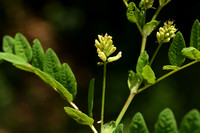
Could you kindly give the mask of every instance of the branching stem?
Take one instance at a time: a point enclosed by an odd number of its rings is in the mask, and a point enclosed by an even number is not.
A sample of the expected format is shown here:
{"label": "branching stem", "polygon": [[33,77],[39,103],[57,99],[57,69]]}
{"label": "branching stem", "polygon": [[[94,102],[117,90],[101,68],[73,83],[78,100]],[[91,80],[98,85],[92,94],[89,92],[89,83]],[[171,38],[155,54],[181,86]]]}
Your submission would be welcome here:
{"label": "branching stem", "polygon": [[[151,86],[155,84],[147,84],[147,85],[138,90],[136,93],[131,93],[128,98],[123,108],[122,109],[122,110],[119,115],[116,121],[116,126],[119,124],[125,113],[129,106],[132,101],[132,100],[136,94],[137,94],[145,90]],[[194,60],[196,61],[193,61],[185,65],[183,65],[183,66],[176,69],[168,73],[157,79],[155,83],[157,83],[173,74],[181,70],[194,64],[200,61],[198,60]]]}

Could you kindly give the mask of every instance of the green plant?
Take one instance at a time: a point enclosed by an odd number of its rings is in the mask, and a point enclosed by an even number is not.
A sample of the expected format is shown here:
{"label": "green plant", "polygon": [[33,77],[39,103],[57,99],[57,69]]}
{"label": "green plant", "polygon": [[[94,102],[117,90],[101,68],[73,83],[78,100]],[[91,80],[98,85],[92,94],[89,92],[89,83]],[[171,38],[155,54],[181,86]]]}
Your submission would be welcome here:
{"label": "green plant", "polygon": [[[128,86],[130,90],[130,93],[124,106],[118,116],[116,120],[104,124],[104,109],[106,86],[106,68],[108,63],[119,60],[122,56],[122,52],[120,52],[115,56],[109,57],[117,50],[113,43],[112,37],[107,34],[103,35],[98,35],[98,39],[95,40],[95,46],[97,49],[97,54],[101,61],[96,64],[99,66],[103,66],[103,77],[102,94],[101,117],[100,121],[101,125],[100,131],[103,133],[123,133],[123,124],[120,123],[132,100],[136,95],[158,82],[183,69],[200,61],[200,24],[197,19],[194,23],[191,31],[190,42],[190,46],[186,48],[186,46],[182,33],[177,31],[172,21],[165,22],[163,27],[160,27],[156,35],[158,46],[151,59],[149,61],[149,55],[145,49],[148,36],[156,29],[160,22],[156,20],[157,17],[162,8],[168,4],[171,0],[159,0],[159,5],[155,13],[150,21],[146,22],[147,9],[148,10],[155,7],[153,7],[154,0],[142,0],[137,7],[134,2],[130,2],[123,0],[124,3],[127,8],[127,18],[131,23],[135,23],[142,37],[141,48],[137,63],[135,72],[132,70],[129,71],[128,80]],[[80,124],[89,126],[94,133],[98,132],[94,126],[93,111],[94,89],[95,79],[91,79],[89,86],[88,97],[88,115],[80,111],[77,105],[73,101],[76,96],[77,90],[77,83],[74,75],[71,69],[67,63],[61,64],[57,56],[53,50],[49,48],[45,53],[38,39],[34,39],[32,48],[27,39],[22,34],[18,33],[13,37],[7,35],[3,37],[3,52],[0,52],[0,60],[4,60],[12,63],[15,67],[35,74],[39,77],[61,95],[61,97],[69,103],[72,107],[64,107],[65,112]],[[155,133],[174,133],[178,132],[176,121],[172,112],[170,109],[166,109],[161,112],[155,125]],[[170,64],[163,66],[163,70],[169,70],[169,72],[157,79],[151,66],[161,46],[165,43],[170,43],[171,40],[171,43],[168,54]],[[200,116],[198,110],[193,109],[183,119],[179,131],[181,133],[200,133]],[[142,115],[138,113],[134,115],[134,116],[130,124],[130,133],[147,133],[149,132]],[[187,57],[191,62],[184,64]]]}

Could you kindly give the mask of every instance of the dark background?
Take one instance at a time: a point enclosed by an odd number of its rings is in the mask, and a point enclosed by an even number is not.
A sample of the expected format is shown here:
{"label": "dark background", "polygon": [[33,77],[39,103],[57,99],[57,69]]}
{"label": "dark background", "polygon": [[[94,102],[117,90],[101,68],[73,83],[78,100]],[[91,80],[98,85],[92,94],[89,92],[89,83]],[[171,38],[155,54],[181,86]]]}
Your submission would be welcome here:
{"label": "dark background", "polygon": [[[76,77],[78,85],[78,93],[75,102],[83,112],[87,113],[87,93],[89,82],[92,77],[96,77],[95,90],[94,113],[95,123],[100,119],[101,94],[102,74],[102,67],[95,66],[99,59],[98,59],[94,45],[94,41],[98,34],[103,34],[107,33],[112,36],[118,51],[122,51],[123,56],[119,61],[108,64],[105,113],[105,123],[116,119],[129,94],[129,90],[127,86],[127,78],[129,69],[135,71],[135,67],[140,49],[141,37],[135,25],[128,22],[126,18],[126,7],[121,0],[101,0],[97,1],[91,0],[0,0],[0,36],[1,40],[4,35],[14,36],[17,32],[24,34],[32,45],[32,39],[38,38],[41,42],[45,50],[48,48],[54,49],[62,63],[67,62],[71,67]],[[64,113],[63,107],[68,105],[55,91],[44,83],[35,75],[17,69],[8,63],[5,62],[0,65],[0,133],[84,133],[91,132],[88,126],[79,125]],[[200,86],[199,82],[200,68],[200,64],[196,64],[171,76],[136,96],[131,104],[122,121],[125,125],[125,130],[127,133],[128,125],[133,115],[137,112],[142,113],[149,129],[152,133],[158,115],[160,111],[167,107],[172,109],[179,125],[182,118],[188,111],[194,108],[200,109]],[[200,17],[200,0],[185,1],[179,0],[172,0],[161,12],[157,19],[161,21],[160,26],[162,26],[164,21],[171,20],[175,20],[176,27],[180,30],[185,38],[187,47],[189,45],[190,33],[193,22]],[[167,53],[170,44],[164,44],[158,54],[152,67],[156,73],[157,78],[167,73],[161,69],[163,65],[169,64]],[[155,30],[147,41],[146,49],[151,57],[157,46],[155,35]],[[155,10],[150,8],[148,15],[152,16]],[[155,8],[158,4],[158,0],[155,0]],[[99,125],[94,125],[99,129]]]}

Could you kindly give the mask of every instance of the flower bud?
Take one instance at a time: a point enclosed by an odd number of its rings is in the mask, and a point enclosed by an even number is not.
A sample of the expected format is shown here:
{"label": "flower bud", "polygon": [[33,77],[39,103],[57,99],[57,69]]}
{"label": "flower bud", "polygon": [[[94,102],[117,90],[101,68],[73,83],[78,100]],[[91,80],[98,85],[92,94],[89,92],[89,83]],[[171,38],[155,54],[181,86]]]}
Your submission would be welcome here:
{"label": "flower bud", "polygon": [[112,62],[117,60],[121,58],[122,56],[122,52],[120,51],[116,56],[110,57],[108,58],[108,62]]}
{"label": "flower bud", "polygon": [[100,59],[104,62],[106,62],[107,58],[105,54],[103,52],[99,52],[98,55]]}

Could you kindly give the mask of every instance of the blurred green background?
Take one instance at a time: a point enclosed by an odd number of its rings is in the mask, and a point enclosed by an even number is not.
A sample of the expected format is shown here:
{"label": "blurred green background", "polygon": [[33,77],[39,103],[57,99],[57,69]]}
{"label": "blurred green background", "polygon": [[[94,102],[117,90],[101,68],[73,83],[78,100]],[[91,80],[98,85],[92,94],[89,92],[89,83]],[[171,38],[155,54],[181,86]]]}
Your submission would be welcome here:
{"label": "blurred green background", "polygon": [[[83,112],[87,113],[87,93],[89,82],[92,77],[96,77],[95,89],[94,114],[95,122],[100,119],[101,94],[102,74],[102,67],[95,66],[98,60],[94,45],[94,41],[98,34],[103,34],[107,33],[112,36],[115,44],[119,51],[123,51],[123,57],[118,61],[108,65],[106,101],[105,110],[105,123],[116,119],[129,94],[129,90],[127,86],[127,78],[129,69],[135,70],[135,66],[140,50],[141,37],[135,25],[128,22],[126,18],[126,8],[121,0],[101,0],[97,1],[91,0],[0,0],[0,40],[5,34],[13,36],[18,32],[24,34],[31,44],[33,39],[38,38],[41,42],[45,50],[48,48],[54,49],[62,63],[67,62],[71,67],[76,77],[78,84],[78,93],[75,102]],[[53,89],[49,87],[34,75],[17,69],[8,63],[5,62],[0,64],[0,133],[86,133],[91,132],[88,126],[79,125],[64,113],[63,107],[68,105]],[[145,119],[148,127],[152,133],[158,115],[160,111],[167,107],[172,109],[179,125],[182,118],[188,111],[194,108],[200,109],[200,64],[196,64],[177,73],[155,85],[134,98],[122,122],[128,124],[132,117],[137,112],[141,112]],[[180,30],[185,38],[187,46],[189,46],[190,31],[194,20],[199,18],[200,14],[200,1],[196,0],[189,1],[176,0],[172,0],[161,12],[157,19],[163,22],[159,25],[162,26],[164,21],[171,20],[175,20],[176,27]],[[170,44],[165,44],[159,52],[152,67],[156,73],[157,78],[167,73],[161,69],[163,65],[169,64],[167,53]],[[146,49],[151,57],[156,48],[155,32],[148,38]],[[152,9],[147,13],[151,16],[156,11]],[[155,8],[158,4],[158,0],[155,0]],[[128,125],[124,126],[127,133]],[[95,123],[95,127],[99,128],[99,125]],[[139,0],[134,1],[139,4]]]}

